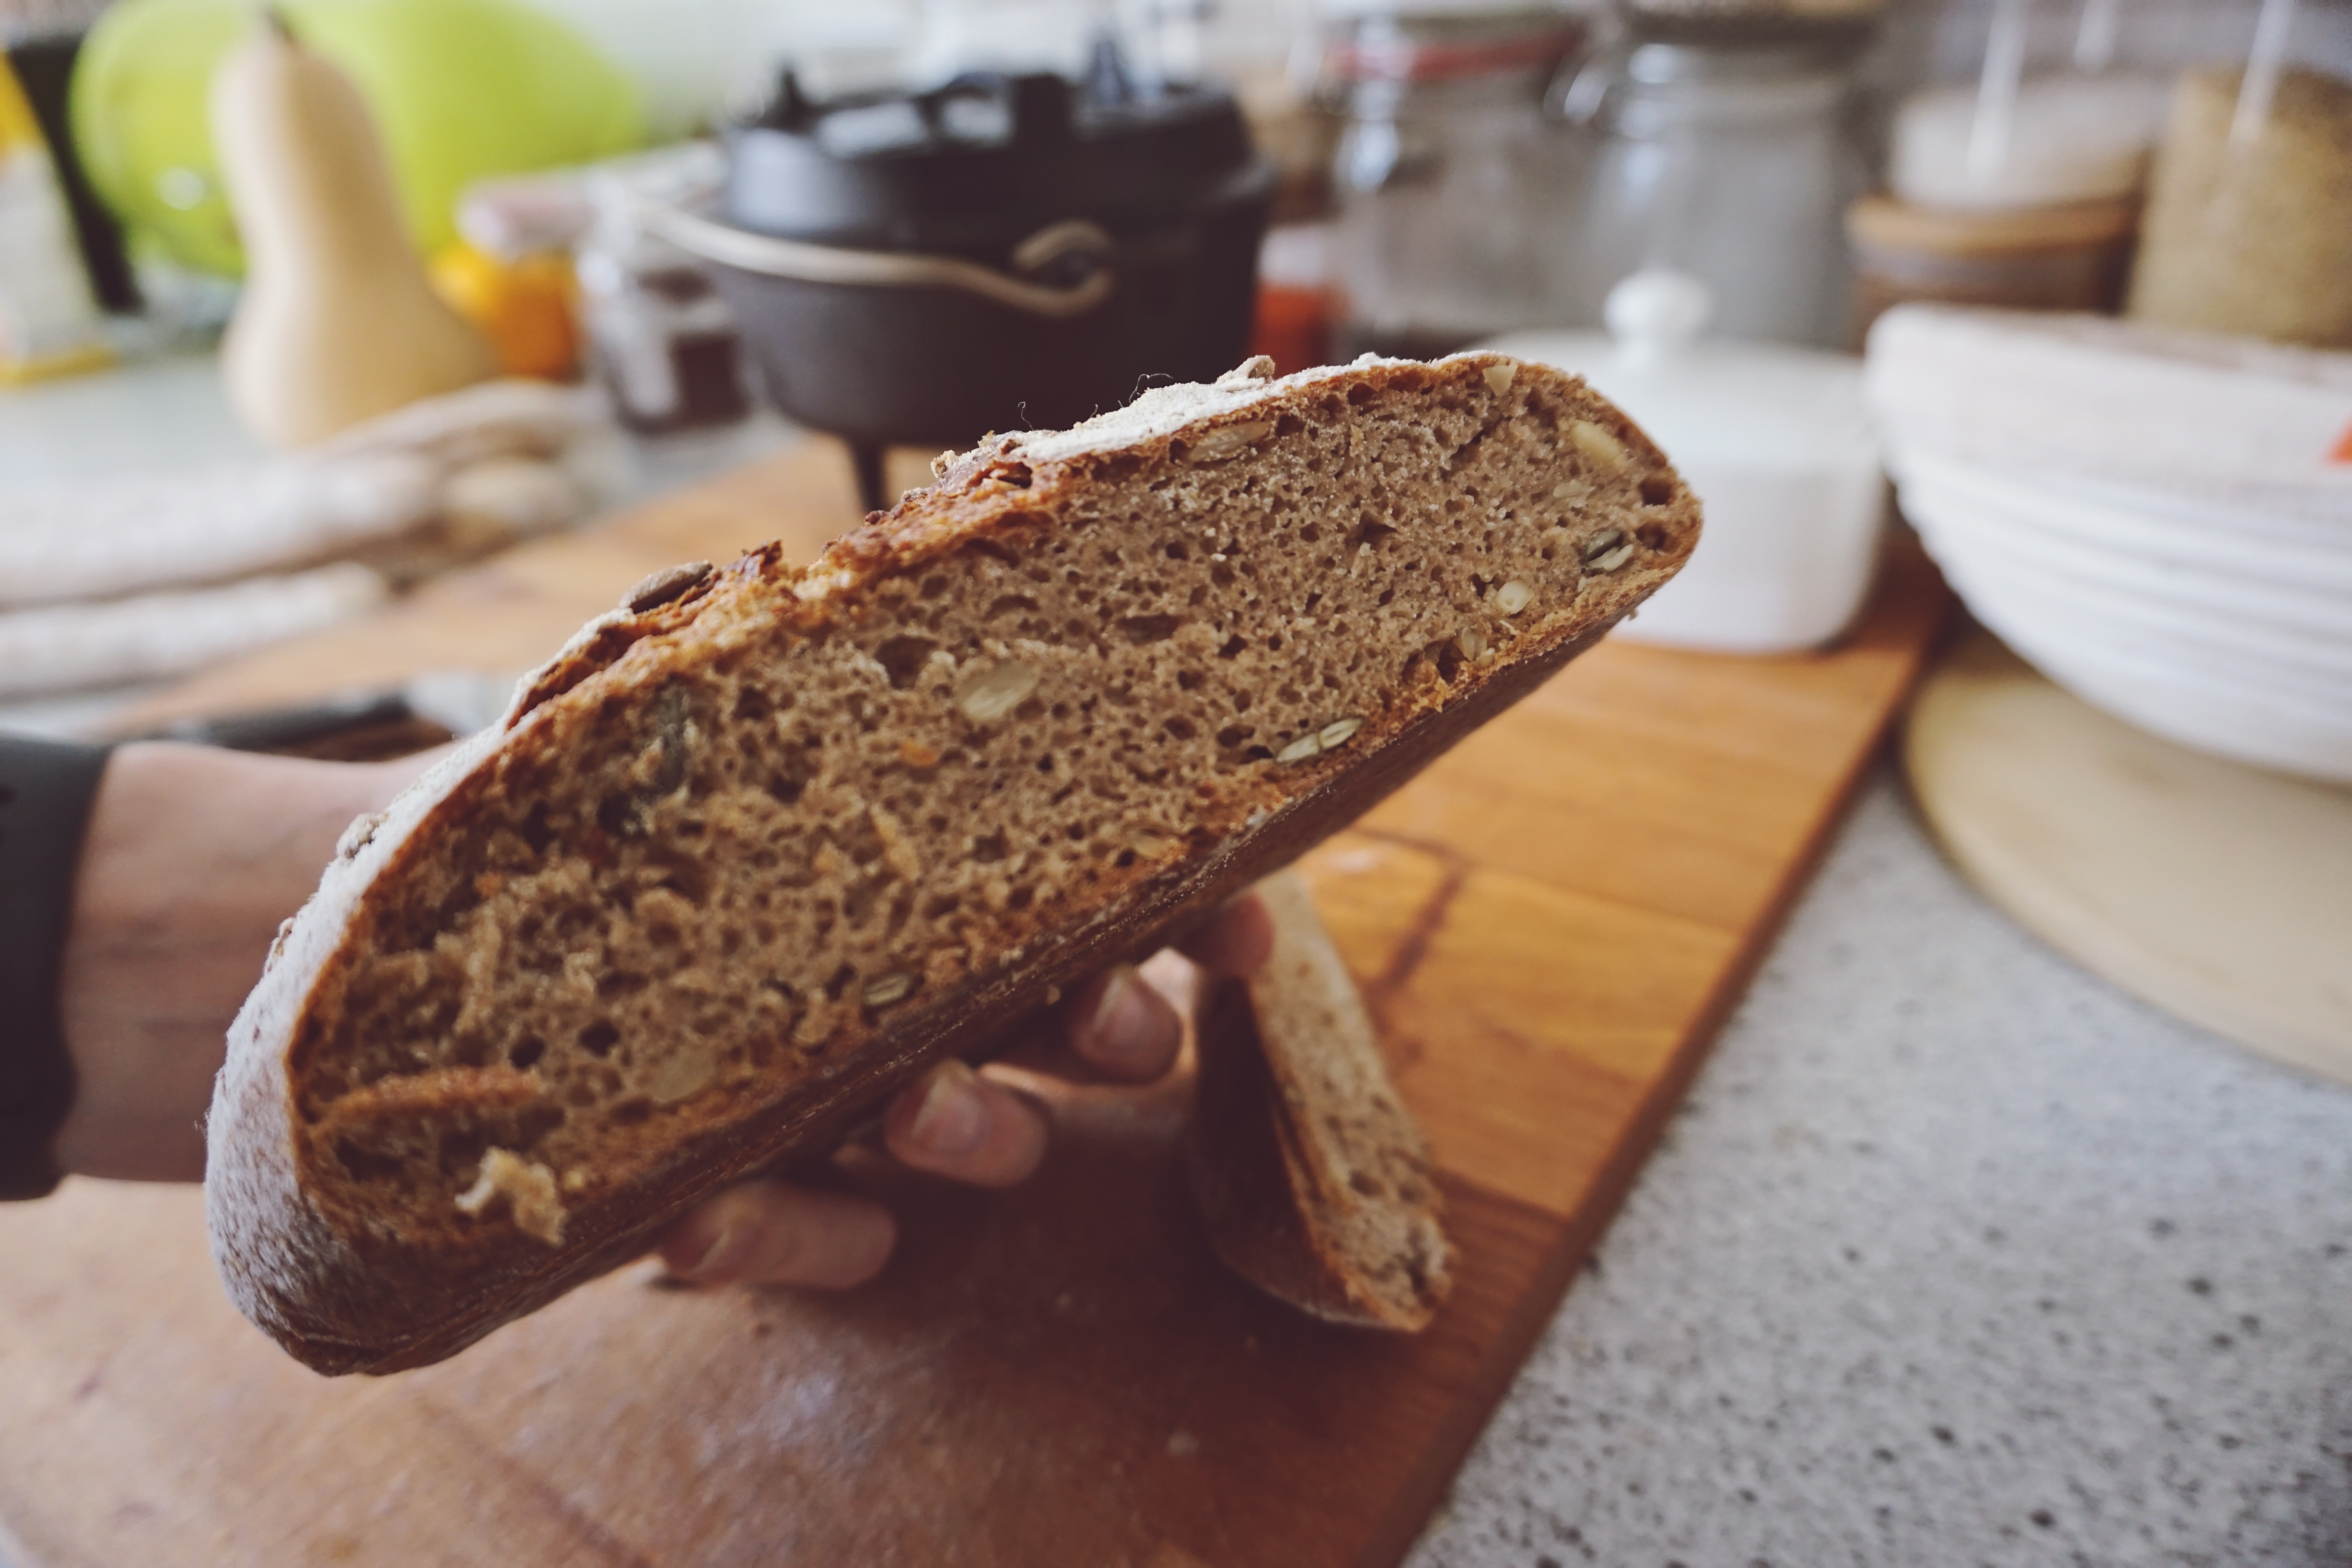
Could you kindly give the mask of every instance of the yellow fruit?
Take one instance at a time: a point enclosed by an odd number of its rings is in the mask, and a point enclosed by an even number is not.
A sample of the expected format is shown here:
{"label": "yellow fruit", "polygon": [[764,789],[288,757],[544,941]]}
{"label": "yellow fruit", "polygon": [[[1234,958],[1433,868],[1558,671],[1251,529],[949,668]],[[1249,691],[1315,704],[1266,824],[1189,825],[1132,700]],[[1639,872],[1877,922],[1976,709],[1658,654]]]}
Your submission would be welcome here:
{"label": "yellow fruit", "polygon": [[568,258],[554,253],[534,254],[509,263],[460,241],[445,248],[435,257],[430,278],[440,294],[489,340],[506,374],[551,380],[568,380],[577,368],[580,342],[573,304],[574,280]]}

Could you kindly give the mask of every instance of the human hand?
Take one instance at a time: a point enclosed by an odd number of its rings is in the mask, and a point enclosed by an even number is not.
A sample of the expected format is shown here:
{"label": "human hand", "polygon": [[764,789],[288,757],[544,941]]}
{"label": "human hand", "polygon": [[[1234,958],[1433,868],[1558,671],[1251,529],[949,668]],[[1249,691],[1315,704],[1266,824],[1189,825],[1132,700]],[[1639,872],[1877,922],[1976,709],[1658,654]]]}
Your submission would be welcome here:
{"label": "human hand", "polygon": [[[897,1237],[889,1209],[870,1196],[810,1188],[779,1178],[755,1178],[714,1194],[677,1221],[658,1242],[657,1252],[674,1277],[700,1285],[743,1283],[848,1288],[866,1281],[884,1267]],[[894,1098],[881,1122],[887,1154],[909,1168],[982,1186],[1008,1187],[1027,1178],[1044,1157],[1050,1130],[1045,1110],[984,1069],[951,1058],[937,1064]],[[1174,1008],[1131,966],[1120,965],[1094,978],[1055,1006],[1041,1037],[1004,1058],[1010,1064],[1080,1082],[1137,1084],[1156,1080],[1174,1065],[1182,1028]],[[1263,906],[1253,892],[1229,904],[1179,950],[1212,974],[1244,974],[1264,963],[1271,950],[1273,927]]]}

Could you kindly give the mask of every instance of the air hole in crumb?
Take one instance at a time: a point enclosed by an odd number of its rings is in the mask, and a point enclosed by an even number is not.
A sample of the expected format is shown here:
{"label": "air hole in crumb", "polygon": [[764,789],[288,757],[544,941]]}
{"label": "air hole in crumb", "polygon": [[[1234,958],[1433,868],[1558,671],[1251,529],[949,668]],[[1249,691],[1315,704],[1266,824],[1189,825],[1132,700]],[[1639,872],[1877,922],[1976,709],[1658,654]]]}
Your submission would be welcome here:
{"label": "air hole in crumb", "polygon": [[1233,635],[1218,648],[1218,657],[1226,659],[1232,659],[1246,649],[1248,646],[1246,640],[1237,635]]}
{"label": "air hole in crumb", "polygon": [[1666,550],[1668,542],[1668,535],[1665,529],[1656,523],[1643,524],[1634,531],[1636,540],[1647,549],[1654,552]]}
{"label": "air hole in crumb", "polygon": [[929,638],[903,636],[886,640],[876,651],[876,658],[884,668],[894,689],[905,689],[910,687],[927,661],[939,645]]}
{"label": "air hole in crumb", "polygon": [[608,1055],[619,1039],[619,1030],[610,1021],[600,1020],[582,1028],[577,1036],[579,1046],[592,1056],[601,1058]]}
{"label": "air hole in crumb", "polygon": [[1652,506],[1664,505],[1673,498],[1674,487],[1664,476],[1652,475],[1643,479],[1638,487],[1643,503]]}
{"label": "air hole in crumb", "polygon": [[1166,640],[1173,635],[1181,622],[1180,618],[1172,614],[1123,617],[1118,624],[1120,629],[1132,643],[1140,645]]}
{"label": "air hole in crumb", "polygon": [[1173,739],[1182,742],[1192,740],[1197,732],[1192,721],[1186,718],[1179,715],[1171,717],[1164,721],[1162,728]]}
{"label": "air hole in crumb", "polygon": [[349,1138],[337,1141],[335,1151],[338,1161],[356,1181],[380,1180],[398,1176],[406,1169],[405,1163],[400,1158],[364,1150]]}
{"label": "air hole in crumb", "polygon": [[1294,414],[1286,413],[1278,416],[1274,435],[1278,438],[1297,433],[1304,428],[1304,422]]}

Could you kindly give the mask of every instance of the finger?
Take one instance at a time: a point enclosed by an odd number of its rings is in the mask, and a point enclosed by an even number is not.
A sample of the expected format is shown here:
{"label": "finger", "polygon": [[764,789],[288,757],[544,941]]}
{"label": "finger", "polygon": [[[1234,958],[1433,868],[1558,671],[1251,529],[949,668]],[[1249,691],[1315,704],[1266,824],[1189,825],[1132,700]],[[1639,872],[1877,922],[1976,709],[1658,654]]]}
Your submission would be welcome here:
{"label": "finger", "polygon": [[667,1232],[657,1247],[664,1263],[676,1278],[705,1286],[740,1282],[844,1289],[864,1283],[879,1272],[896,1242],[895,1225],[887,1208],[868,1198],[809,1190],[777,1179],[758,1179],[724,1190],[690,1211]]}
{"label": "finger", "polygon": [[1275,939],[1272,917],[1254,889],[1227,903],[1209,922],[1180,944],[1179,951],[1213,976],[1241,976],[1254,972],[1270,958]]}
{"label": "finger", "polygon": [[1017,1064],[1077,1082],[1146,1083],[1164,1076],[1173,1065],[1182,1044],[1182,1023],[1174,1007],[1130,965],[1120,964],[1092,978],[1062,1004],[1036,1047],[1016,1054]]}
{"label": "finger", "polygon": [[1025,1179],[1043,1159],[1049,1133],[1045,1117],[1038,1107],[1003,1085],[982,1077],[961,1059],[942,1060],[898,1095],[884,1121],[884,1142],[890,1153],[909,1167],[982,1186],[1010,1186]]}

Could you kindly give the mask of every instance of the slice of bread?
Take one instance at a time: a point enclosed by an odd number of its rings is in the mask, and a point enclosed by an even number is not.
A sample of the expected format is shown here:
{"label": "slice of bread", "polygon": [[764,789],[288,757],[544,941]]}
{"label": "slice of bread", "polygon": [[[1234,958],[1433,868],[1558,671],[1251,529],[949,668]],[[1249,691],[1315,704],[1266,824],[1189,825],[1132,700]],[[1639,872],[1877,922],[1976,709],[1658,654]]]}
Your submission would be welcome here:
{"label": "slice of bread", "polygon": [[1276,932],[1272,956],[1257,973],[1205,986],[1195,1013],[1199,1070],[1188,1153],[1192,1183],[1213,1246],[1230,1268],[1270,1293],[1321,1319],[1411,1331],[1425,1328],[1450,1289],[1450,1249],[1439,1223],[1442,1207],[1423,1136],[1391,1084],[1370,1019],[1352,978],[1297,873],[1285,870],[1258,885]]}
{"label": "slice of bread", "polygon": [[1696,542],[1699,508],[1648,439],[1577,379],[1489,353],[1426,363],[1373,361],[1271,381],[1262,361],[1210,385],[1163,388],[1075,430],[992,437],[797,571],[774,548],[650,580],[525,682],[505,721],[461,748],[379,818],[356,824],[236,1022],[209,1123],[208,1208],[217,1266],[239,1307],[303,1362],[323,1371],[385,1371],[433,1362],[635,1254],[697,1198],[778,1160],[821,1154],[932,1059],[983,1054],[1050,996],[1107,963],[1147,953],[1349,821],[1585,648],[1675,570]]}

